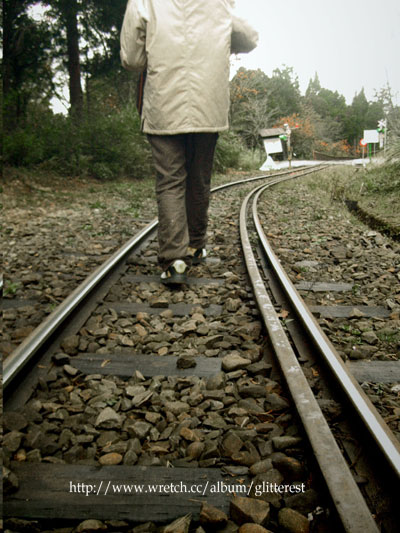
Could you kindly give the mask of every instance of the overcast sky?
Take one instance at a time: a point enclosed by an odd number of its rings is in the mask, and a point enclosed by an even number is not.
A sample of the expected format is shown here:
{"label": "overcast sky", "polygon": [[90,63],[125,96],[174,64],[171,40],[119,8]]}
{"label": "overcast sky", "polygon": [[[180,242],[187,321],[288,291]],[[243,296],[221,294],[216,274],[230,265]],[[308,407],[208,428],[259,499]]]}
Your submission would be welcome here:
{"label": "overcast sky", "polygon": [[396,96],[395,103],[400,106],[400,0],[311,0],[236,0],[236,13],[250,22],[259,32],[260,38],[258,47],[249,54],[240,54],[240,61],[234,61],[234,70],[241,66],[251,69],[259,68],[270,76],[274,69],[286,65],[293,68],[298,77],[303,95],[310,79],[318,72],[321,86],[344,95],[350,105],[354,96],[364,87],[367,100],[373,100],[375,91],[389,84]]}
{"label": "overcast sky", "polygon": [[[250,69],[260,69],[270,76],[275,68],[292,67],[299,80],[301,93],[304,94],[310,80],[317,72],[322,87],[338,92],[346,98],[347,103],[351,104],[354,95],[364,88],[367,100],[373,100],[375,91],[389,84],[393,92],[395,104],[400,105],[400,0],[307,0],[236,0],[236,13],[250,22],[258,30],[260,37],[258,47],[249,54],[238,54],[238,60],[233,59],[232,74],[241,66]],[[41,18],[43,10],[36,9],[36,16]],[[56,105],[57,111],[65,111]]]}

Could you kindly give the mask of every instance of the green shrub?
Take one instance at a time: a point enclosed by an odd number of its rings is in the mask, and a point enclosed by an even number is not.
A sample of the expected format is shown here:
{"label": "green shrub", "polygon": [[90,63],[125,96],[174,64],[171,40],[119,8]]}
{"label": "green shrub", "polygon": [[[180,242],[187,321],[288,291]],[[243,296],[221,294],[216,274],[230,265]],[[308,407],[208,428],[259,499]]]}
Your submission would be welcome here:
{"label": "green shrub", "polygon": [[383,194],[393,192],[400,192],[400,166],[398,162],[389,162],[380,167],[375,167],[367,168],[364,174],[364,178],[367,191],[372,193]]}
{"label": "green shrub", "polygon": [[223,173],[229,168],[234,168],[248,170],[260,167],[260,159],[258,150],[255,152],[245,147],[243,142],[239,136],[232,131],[226,131],[219,134],[214,161],[214,169],[216,172]]}
{"label": "green shrub", "polygon": [[146,138],[140,131],[140,119],[134,106],[129,105],[122,109],[106,113],[100,110],[84,113],[79,122],[71,118],[41,110],[33,110],[24,129],[8,133],[5,137],[3,150],[5,163],[14,166],[30,166],[39,164],[65,175],[89,175],[103,180],[126,176],[140,178],[149,176],[152,172],[150,149]]}
{"label": "green shrub", "polygon": [[240,155],[239,165],[239,169],[249,171],[254,170],[258,170],[264,162],[266,158],[265,150],[256,149],[254,150],[246,150],[242,151]]}
{"label": "green shrub", "polygon": [[140,119],[136,111],[131,105],[121,111],[106,115],[100,115],[88,118],[82,125],[82,137],[81,142],[83,152],[91,157],[89,164],[89,173],[99,178],[108,179],[114,176],[131,176],[137,178],[143,178],[149,176],[152,172],[150,148],[145,137],[140,131]]}
{"label": "green shrub", "polygon": [[219,134],[219,136],[216,148],[214,160],[214,171],[222,173],[225,172],[227,168],[234,168],[238,166],[240,155],[240,151],[242,148],[236,136],[231,131],[226,131]]}
{"label": "green shrub", "polygon": [[[78,121],[63,115],[55,115],[47,109],[39,108],[30,109],[24,129],[8,133],[4,140],[4,162],[9,165],[30,167],[36,165],[55,171],[62,175],[90,176],[103,180],[108,180],[121,177],[146,178],[153,174],[153,170],[150,147],[146,137],[140,130],[140,118],[134,105],[129,104],[120,109],[92,106],[90,112],[86,110]],[[231,130],[220,134],[215,153],[214,170],[222,174],[229,168],[249,170],[258,168],[262,162],[259,151],[254,152],[245,147],[240,137]]]}
{"label": "green shrub", "polygon": [[397,169],[397,174],[400,170],[400,138],[398,137],[393,140],[391,145],[388,150],[386,156],[386,162],[390,165],[391,165],[393,169]]}
{"label": "green shrub", "polygon": [[44,152],[43,140],[33,131],[19,129],[13,132],[5,134],[3,140],[3,159],[5,163],[14,166],[24,166],[29,167],[42,161]]}

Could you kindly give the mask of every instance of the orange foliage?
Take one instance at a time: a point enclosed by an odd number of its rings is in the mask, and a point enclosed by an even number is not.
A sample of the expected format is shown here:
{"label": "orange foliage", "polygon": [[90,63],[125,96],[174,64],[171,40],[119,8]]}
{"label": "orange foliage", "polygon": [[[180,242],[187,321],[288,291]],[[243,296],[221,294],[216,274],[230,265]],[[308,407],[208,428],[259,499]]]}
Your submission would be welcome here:
{"label": "orange foliage", "polygon": [[275,125],[274,123],[274,127],[283,127],[284,123],[288,124],[293,134],[298,130],[301,135],[305,137],[314,137],[315,133],[313,125],[311,121],[308,117],[300,117],[300,115],[296,113],[286,117],[281,117]]}
{"label": "orange foliage", "polygon": [[[280,118],[274,127],[282,127],[286,123],[290,126],[292,135],[292,143],[295,148],[299,149],[302,143],[304,149],[304,143],[308,143],[307,145],[309,149],[315,150],[331,156],[345,157],[349,157],[360,154],[358,149],[354,150],[350,144],[345,140],[330,143],[316,139],[315,129],[311,119],[307,117],[300,117],[297,113],[290,116]],[[296,128],[296,124],[299,126]]]}
{"label": "orange foliage", "polygon": [[315,149],[324,153],[331,156],[341,156],[348,157],[353,155],[353,150],[349,143],[345,140],[341,140],[334,143],[329,144],[325,142],[321,141],[315,141]]}

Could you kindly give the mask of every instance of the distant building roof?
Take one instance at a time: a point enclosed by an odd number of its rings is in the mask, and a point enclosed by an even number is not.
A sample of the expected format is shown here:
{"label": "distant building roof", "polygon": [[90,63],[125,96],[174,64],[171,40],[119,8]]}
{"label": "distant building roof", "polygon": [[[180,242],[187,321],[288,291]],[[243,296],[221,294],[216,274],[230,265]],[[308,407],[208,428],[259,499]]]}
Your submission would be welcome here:
{"label": "distant building roof", "polygon": [[285,133],[285,132],[284,128],[271,128],[269,129],[265,129],[259,130],[259,133],[262,138],[265,138],[276,137]]}

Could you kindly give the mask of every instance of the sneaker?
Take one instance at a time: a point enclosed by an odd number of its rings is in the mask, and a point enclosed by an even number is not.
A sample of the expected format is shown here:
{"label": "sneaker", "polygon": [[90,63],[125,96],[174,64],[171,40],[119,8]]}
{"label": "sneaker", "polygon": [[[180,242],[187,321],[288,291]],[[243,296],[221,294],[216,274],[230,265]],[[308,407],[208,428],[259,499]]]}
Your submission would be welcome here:
{"label": "sneaker", "polygon": [[205,260],[207,256],[207,252],[205,248],[201,248],[197,249],[189,247],[188,248],[188,256],[190,257],[192,264],[198,264]]}
{"label": "sneaker", "polygon": [[186,271],[187,269],[187,264],[182,260],[175,260],[161,275],[161,282],[167,285],[176,285],[188,282],[187,281]]}

